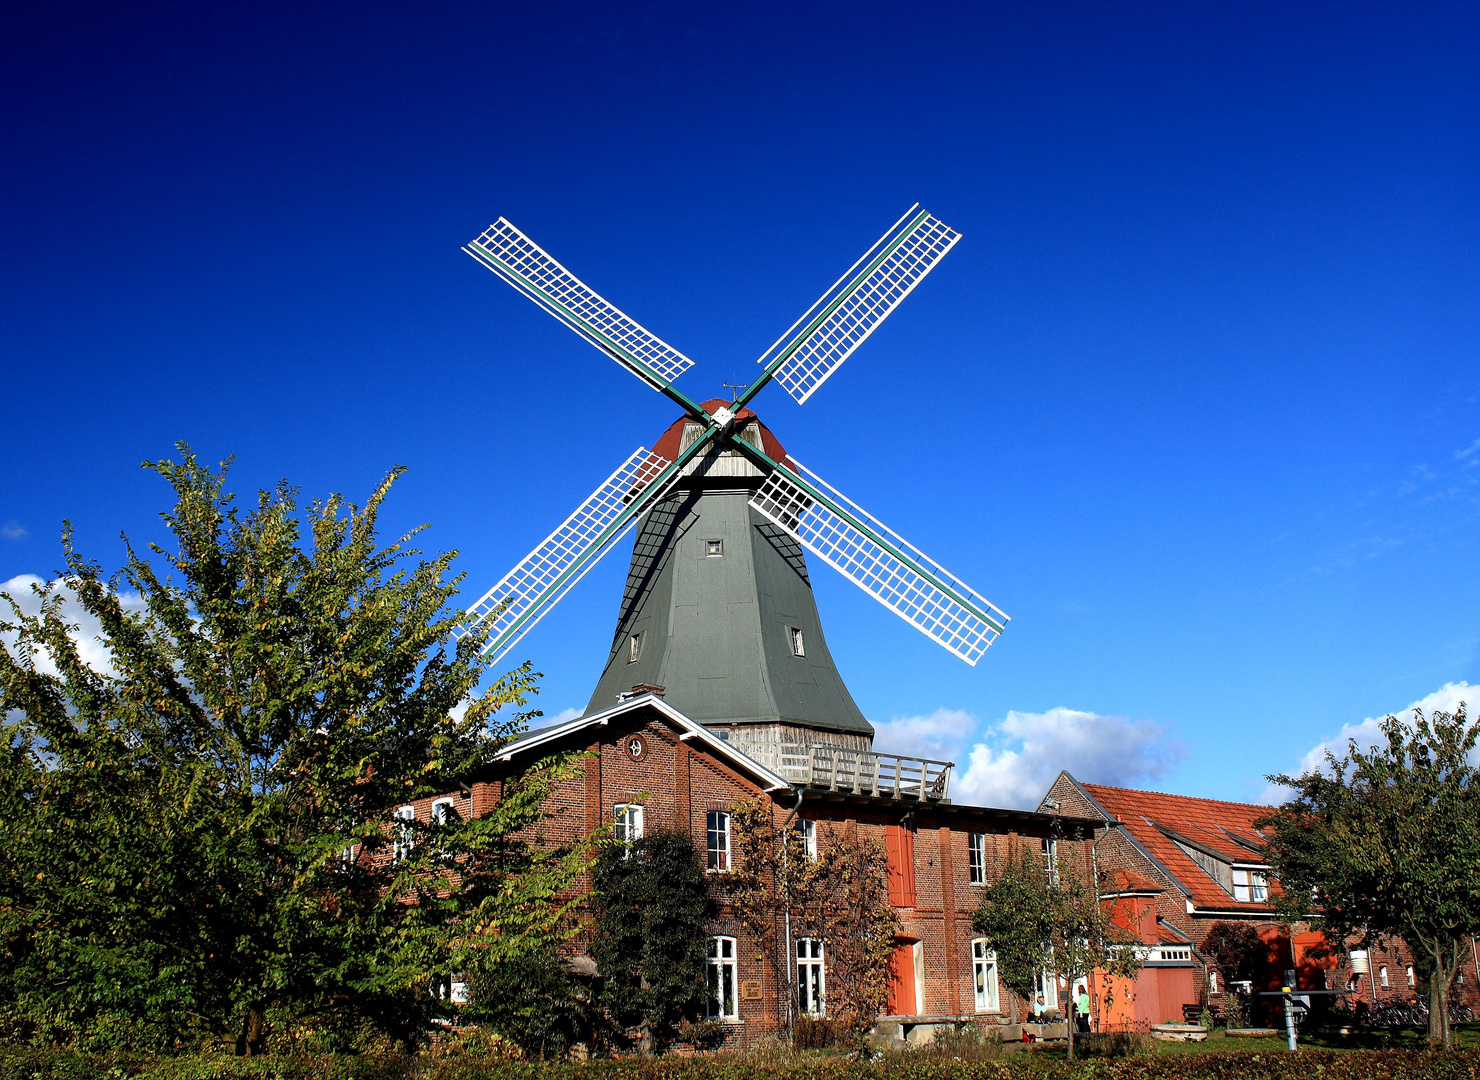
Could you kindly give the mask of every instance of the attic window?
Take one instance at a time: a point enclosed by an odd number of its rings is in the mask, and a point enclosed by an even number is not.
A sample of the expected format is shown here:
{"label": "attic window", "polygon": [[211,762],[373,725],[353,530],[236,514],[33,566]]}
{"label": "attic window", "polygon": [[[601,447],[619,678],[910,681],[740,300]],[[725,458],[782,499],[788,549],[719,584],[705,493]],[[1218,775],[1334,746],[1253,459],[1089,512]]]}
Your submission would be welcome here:
{"label": "attic window", "polygon": [[789,630],[789,637],[793,654],[798,657],[805,657],[805,648],[803,632],[800,628],[791,627]]}
{"label": "attic window", "polygon": [[1232,872],[1233,894],[1236,901],[1250,903],[1262,903],[1266,901],[1268,892],[1267,872],[1246,868],[1234,868]]}
{"label": "attic window", "polygon": [[636,663],[640,656],[641,648],[642,634],[639,633],[629,636],[628,663]]}
{"label": "attic window", "polygon": [[710,539],[705,541],[705,557],[722,557],[724,554],[724,544],[723,539]]}

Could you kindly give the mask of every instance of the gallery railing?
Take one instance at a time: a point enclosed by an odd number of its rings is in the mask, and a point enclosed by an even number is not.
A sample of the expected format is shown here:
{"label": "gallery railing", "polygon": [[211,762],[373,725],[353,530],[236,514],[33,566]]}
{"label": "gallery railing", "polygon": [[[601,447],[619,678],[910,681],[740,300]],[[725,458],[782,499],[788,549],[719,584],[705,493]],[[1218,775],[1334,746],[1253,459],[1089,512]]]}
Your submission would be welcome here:
{"label": "gallery railing", "polygon": [[810,786],[835,791],[898,799],[942,800],[947,798],[952,762],[824,746],[812,746]]}

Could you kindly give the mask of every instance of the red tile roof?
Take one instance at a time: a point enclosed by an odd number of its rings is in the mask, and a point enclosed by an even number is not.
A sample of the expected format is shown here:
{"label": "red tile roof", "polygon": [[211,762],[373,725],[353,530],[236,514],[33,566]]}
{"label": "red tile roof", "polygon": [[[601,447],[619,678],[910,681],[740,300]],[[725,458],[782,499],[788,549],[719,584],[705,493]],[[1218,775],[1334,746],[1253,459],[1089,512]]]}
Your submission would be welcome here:
{"label": "red tile roof", "polygon": [[1195,849],[1202,848],[1222,861],[1261,864],[1266,860],[1257,850],[1263,839],[1252,823],[1270,812],[1270,807],[1088,784],[1078,784],[1113,819],[1120,821],[1127,832],[1181,884],[1196,906],[1207,909],[1256,912],[1270,910],[1268,903],[1242,903],[1235,900],[1183,850],[1177,839]]}

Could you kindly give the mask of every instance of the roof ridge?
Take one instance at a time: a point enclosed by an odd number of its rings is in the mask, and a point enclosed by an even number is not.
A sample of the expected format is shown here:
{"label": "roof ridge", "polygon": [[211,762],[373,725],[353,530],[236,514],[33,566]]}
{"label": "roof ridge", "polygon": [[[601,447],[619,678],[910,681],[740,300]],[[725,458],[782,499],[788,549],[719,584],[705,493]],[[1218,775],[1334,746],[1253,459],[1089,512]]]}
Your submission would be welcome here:
{"label": "roof ridge", "polygon": [[1119,792],[1165,798],[1211,803],[1228,806],[1234,806],[1263,811],[1270,811],[1274,809],[1266,804],[1253,804],[1215,799],[1204,796],[1187,795],[1108,785],[1090,783],[1079,781],[1082,787],[1107,792]]}

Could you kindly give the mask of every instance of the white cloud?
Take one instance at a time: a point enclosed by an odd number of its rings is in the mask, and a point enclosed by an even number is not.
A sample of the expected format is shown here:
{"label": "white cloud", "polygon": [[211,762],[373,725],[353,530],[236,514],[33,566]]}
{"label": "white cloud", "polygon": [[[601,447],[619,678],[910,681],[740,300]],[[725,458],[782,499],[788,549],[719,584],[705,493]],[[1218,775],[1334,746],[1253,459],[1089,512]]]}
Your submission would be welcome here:
{"label": "white cloud", "polygon": [[[1381,724],[1388,713],[1379,717],[1368,717],[1358,724],[1344,724],[1339,733],[1322,741],[1305,754],[1293,775],[1313,771],[1325,765],[1327,751],[1341,759],[1348,751],[1350,742],[1355,741],[1359,747],[1369,748],[1382,741]],[[1468,703],[1471,717],[1480,706],[1480,689],[1464,681],[1448,683],[1432,693],[1392,713],[1400,718],[1410,718],[1414,709],[1421,709],[1426,716],[1434,711],[1453,712],[1461,701]],[[1277,804],[1289,798],[1292,792],[1283,786],[1269,784],[1261,795],[1260,802]]]}
{"label": "white cloud", "polygon": [[18,541],[27,537],[30,533],[22,524],[14,520],[9,520],[0,525],[0,537],[9,540]]}
{"label": "white cloud", "polygon": [[877,725],[876,750],[953,760],[957,765],[951,796],[964,803],[1034,809],[1060,770],[1065,768],[1079,780],[1121,786],[1144,784],[1166,775],[1183,757],[1183,746],[1166,738],[1166,728],[1158,724],[1058,707],[1039,714],[1011,710],[1001,722],[984,726],[972,713],[941,708],[928,715],[901,717]]}
{"label": "white cloud", "polygon": [[534,723],[541,727],[560,724],[584,715],[585,710],[581,708],[569,707],[562,710],[552,717],[541,717]]}
{"label": "white cloud", "polygon": [[[96,671],[112,674],[111,654],[101,640],[102,630],[99,621],[82,607],[72,590],[62,585],[61,590],[65,598],[62,609],[63,618],[74,627],[72,634],[82,660]],[[45,584],[43,578],[23,573],[0,584],[0,593],[12,598],[23,613],[33,616],[39,613],[41,602],[32,587]],[[138,611],[144,608],[143,598],[135,593],[121,593],[120,600],[125,611]],[[37,668],[45,673],[55,674],[57,670],[48,656],[38,657]],[[14,631],[0,632],[0,642],[8,649],[14,648],[17,639]],[[11,621],[15,616],[8,603],[0,598],[0,621]]]}

